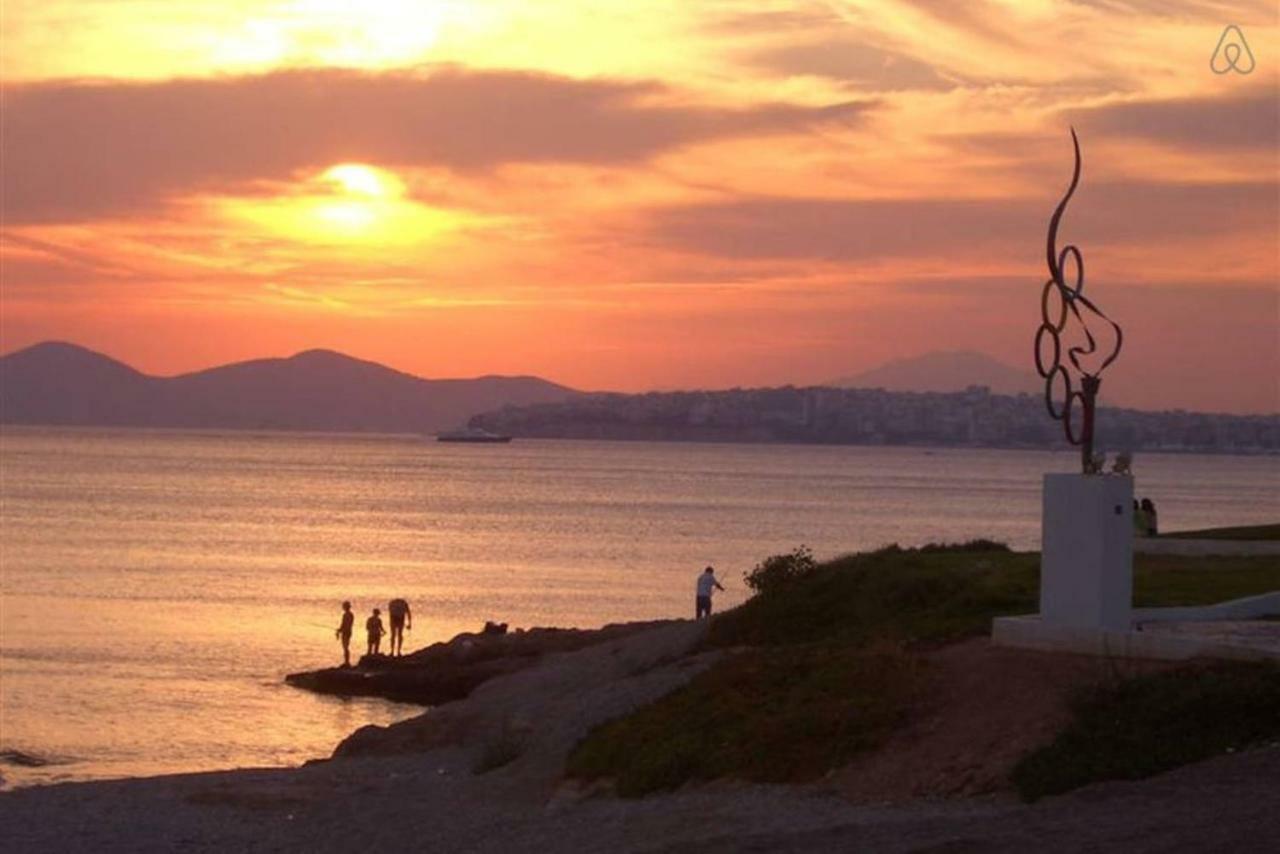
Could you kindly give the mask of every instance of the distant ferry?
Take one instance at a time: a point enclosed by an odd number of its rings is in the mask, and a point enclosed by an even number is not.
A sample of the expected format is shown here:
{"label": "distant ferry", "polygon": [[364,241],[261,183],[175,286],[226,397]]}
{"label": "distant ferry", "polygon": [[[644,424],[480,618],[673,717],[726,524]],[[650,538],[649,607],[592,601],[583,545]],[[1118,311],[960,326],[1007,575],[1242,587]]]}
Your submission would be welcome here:
{"label": "distant ferry", "polygon": [[435,435],[438,442],[486,443],[508,443],[512,440],[511,436],[498,434],[481,428],[470,427],[465,429],[441,432]]}

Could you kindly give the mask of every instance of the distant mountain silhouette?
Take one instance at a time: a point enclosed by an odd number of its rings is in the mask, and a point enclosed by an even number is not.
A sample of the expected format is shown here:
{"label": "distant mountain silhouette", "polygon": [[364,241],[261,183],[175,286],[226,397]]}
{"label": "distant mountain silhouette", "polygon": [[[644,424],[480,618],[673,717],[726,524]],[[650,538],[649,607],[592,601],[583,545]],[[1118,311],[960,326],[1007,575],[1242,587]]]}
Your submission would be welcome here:
{"label": "distant mountain silhouette", "polygon": [[891,361],[866,372],[829,381],[824,385],[852,388],[882,388],[893,391],[936,392],[960,391],[970,386],[985,386],[998,394],[1043,393],[1043,383],[1033,371],[1015,368],[982,353],[971,351],[939,351],[911,358]]}
{"label": "distant mountain silhouette", "polygon": [[47,341],[0,358],[0,422],[30,424],[393,432],[429,432],[457,427],[476,414],[507,406],[561,401],[576,394],[573,390],[535,377],[488,376],[472,379],[429,380],[331,351],[309,350],[290,357],[251,360],[169,378],[147,376],[120,362],[74,344]]}

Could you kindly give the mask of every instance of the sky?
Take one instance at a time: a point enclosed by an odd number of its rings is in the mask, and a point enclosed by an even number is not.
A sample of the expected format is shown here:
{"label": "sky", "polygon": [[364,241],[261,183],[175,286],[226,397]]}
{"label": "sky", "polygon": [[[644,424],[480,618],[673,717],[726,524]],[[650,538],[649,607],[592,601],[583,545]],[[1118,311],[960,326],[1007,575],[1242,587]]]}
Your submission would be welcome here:
{"label": "sky", "polygon": [[[1071,126],[1080,134],[1083,181],[1063,220],[1060,241],[1078,246],[1086,263],[1086,294],[1125,329],[1124,352],[1104,375],[1103,404],[1241,412],[1280,412],[1280,23],[1274,2],[1190,0],[835,0],[831,2],[603,0],[5,0],[2,7],[3,222],[0,226],[0,351],[51,339],[77,342],[159,376],[323,346],[430,378],[532,373],[582,389],[631,390],[817,383],[934,350],[976,350],[1031,371],[1045,267],[1045,226],[1072,173]],[[1226,23],[1238,23],[1256,60],[1251,73],[1214,73],[1209,63]]]}

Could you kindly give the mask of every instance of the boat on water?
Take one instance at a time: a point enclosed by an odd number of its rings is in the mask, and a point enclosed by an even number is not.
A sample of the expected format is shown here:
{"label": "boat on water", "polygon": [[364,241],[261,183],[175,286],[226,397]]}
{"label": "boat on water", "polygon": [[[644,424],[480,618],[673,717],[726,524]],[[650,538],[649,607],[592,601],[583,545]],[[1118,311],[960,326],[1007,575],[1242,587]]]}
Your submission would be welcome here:
{"label": "boat on water", "polygon": [[513,437],[496,433],[480,428],[469,427],[463,429],[436,433],[436,439],[440,442],[479,443],[509,443]]}

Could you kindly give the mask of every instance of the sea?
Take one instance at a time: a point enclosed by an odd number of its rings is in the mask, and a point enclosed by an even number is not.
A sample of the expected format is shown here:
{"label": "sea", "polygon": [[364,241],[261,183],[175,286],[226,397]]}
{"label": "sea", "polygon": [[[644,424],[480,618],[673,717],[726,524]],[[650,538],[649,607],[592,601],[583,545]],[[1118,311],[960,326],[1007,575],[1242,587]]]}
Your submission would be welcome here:
{"label": "sea", "polygon": [[[388,724],[422,712],[421,707],[378,700],[318,696],[283,684],[285,673],[340,663],[335,632],[342,599],[352,600],[358,620],[396,596],[410,600],[415,618],[406,645],[416,648],[498,620],[514,626],[597,627],[610,622],[692,616],[695,575],[712,564],[726,587],[715,607],[730,608],[747,598],[741,575],[766,556],[807,544],[820,558],[886,545],[992,538],[1022,550],[1038,548],[1041,475],[1077,469],[1077,453],[999,450],[526,440],[504,445],[439,444],[425,437],[4,427],[0,434],[0,774],[4,787],[242,767],[286,766],[329,755],[340,740],[363,724]],[[1164,530],[1271,522],[1280,517],[1280,458],[1147,454],[1134,460],[1137,493],[1155,500]]]}

